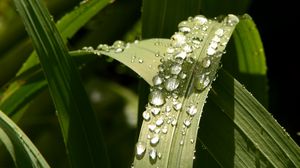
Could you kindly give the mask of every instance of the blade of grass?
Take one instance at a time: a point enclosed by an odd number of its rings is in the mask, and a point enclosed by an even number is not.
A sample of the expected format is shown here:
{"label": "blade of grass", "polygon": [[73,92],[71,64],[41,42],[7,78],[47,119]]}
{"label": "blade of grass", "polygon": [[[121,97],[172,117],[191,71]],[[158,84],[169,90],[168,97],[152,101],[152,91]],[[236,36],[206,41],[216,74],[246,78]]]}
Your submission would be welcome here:
{"label": "blade of grass", "polygon": [[37,168],[42,168],[40,167],[46,168],[50,167],[46,161],[34,145],[30,140],[14,122],[9,118],[1,111],[0,112],[0,142],[1,140],[9,152],[16,166],[16,167]]}
{"label": "blade of grass", "polygon": [[[209,96],[211,100],[208,104],[208,110],[202,118],[199,137],[205,148],[220,166],[221,167],[297,167],[300,163],[300,148],[268,112],[238,81],[234,79],[227,73],[223,71],[219,71],[219,76],[213,85],[213,90]],[[200,158],[198,166],[209,166],[210,164]],[[232,142],[234,148],[230,149]],[[233,141],[229,136],[233,136]],[[233,159],[229,158],[233,155]]]}
{"label": "blade of grass", "polygon": [[57,112],[63,135],[65,144],[67,149],[72,167],[108,167],[109,163],[108,162],[102,135],[87,97],[83,87],[77,70],[69,55],[67,50],[59,33],[50,17],[46,7],[37,0],[15,0],[14,2],[20,14],[26,28],[32,40],[39,57],[41,64],[47,80],[49,87]]}

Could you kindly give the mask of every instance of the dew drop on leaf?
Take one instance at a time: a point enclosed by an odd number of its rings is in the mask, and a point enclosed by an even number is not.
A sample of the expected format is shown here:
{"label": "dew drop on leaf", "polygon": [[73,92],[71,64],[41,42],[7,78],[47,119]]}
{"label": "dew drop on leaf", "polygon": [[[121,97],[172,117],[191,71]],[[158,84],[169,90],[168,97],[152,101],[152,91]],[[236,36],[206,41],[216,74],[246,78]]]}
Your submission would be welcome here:
{"label": "dew drop on leaf", "polygon": [[159,114],[161,109],[159,108],[153,107],[155,108],[151,108],[151,110],[150,110],[153,115],[155,116]]}
{"label": "dew drop on leaf", "polygon": [[186,112],[191,116],[193,116],[197,113],[197,109],[195,105],[191,105],[187,110]]}
{"label": "dew drop on leaf", "polygon": [[152,145],[157,145],[159,141],[160,140],[158,135],[155,135],[151,138],[150,143]]}
{"label": "dew drop on leaf", "polygon": [[156,125],[159,126],[160,126],[164,123],[164,119],[161,117],[156,121]]}
{"label": "dew drop on leaf", "polygon": [[186,39],[185,35],[179,32],[180,33],[175,33],[171,38],[172,45],[176,47],[179,47],[186,43]]}
{"label": "dew drop on leaf", "polygon": [[206,23],[208,22],[206,21],[208,21],[206,17],[202,15],[198,15],[194,17],[193,20],[196,24],[202,25]]}
{"label": "dew drop on leaf", "polygon": [[236,16],[232,14],[229,14],[227,18],[227,24],[230,26],[234,26],[239,22],[239,18]]}
{"label": "dew drop on leaf", "polygon": [[149,153],[150,161],[156,161],[157,155],[157,151],[153,148],[151,149],[150,149]]}
{"label": "dew drop on leaf", "polygon": [[168,91],[173,91],[178,88],[179,84],[179,81],[175,78],[172,78],[168,79],[165,83],[165,89]]}
{"label": "dew drop on leaf", "polygon": [[203,74],[201,75],[199,75],[195,76],[194,86],[197,90],[202,91],[206,88],[207,88],[207,87],[211,81],[210,81],[209,77]]}
{"label": "dew drop on leaf", "polygon": [[191,121],[189,119],[185,119],[184,122],[183,122],[186,127],[189,127],[191,125]]}
{"label": "dew drop on leaf", "polygon": [[142,142],[137,142],[136,147],[136,157],[139,159],[143,157],[145,153],[146,149],[146,143]]}
{"label": "dew drop on leaf", "polygon": [[163,93],[161,91],[157,90],[150,92],[149,97],[149,103],[154,106],[161,106],[165,103],[165,99]]}
{"label": "dew drop on leaf", "polygon": [[144,111],[142,115],[145,121],[149,121],[150,119],[150,113],[146,111]]}
{"label": "dew drop on leaf", "polygon": [[163,80],[159,75],[155,75],[157,76],[154,76],[152,80],[153,84],[154,85],[158,85],[162,84]]}
{"label": "dew drop on leaf", "polygon": [[178,75],[181,71],[182,69],[181,65],[177,64],[176,64],[172,66],[170,72],[170,73],[174,75]]}

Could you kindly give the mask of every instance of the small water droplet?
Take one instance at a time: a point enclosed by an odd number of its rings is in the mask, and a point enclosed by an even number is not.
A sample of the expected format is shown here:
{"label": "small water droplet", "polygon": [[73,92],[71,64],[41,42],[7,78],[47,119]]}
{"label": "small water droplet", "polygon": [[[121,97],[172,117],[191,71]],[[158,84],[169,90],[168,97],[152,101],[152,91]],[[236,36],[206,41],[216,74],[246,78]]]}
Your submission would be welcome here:
{"label": "small water droplet", "polygon": [[159,51],[155,53],[155,57],[159,57],[160,56],[160,52]]}
{"label": "small water droplet", "polygon": [[159,152],[157,155],[160,160],[162,158],[162,154]]}
{"label": "small water droplet", "polygon": [[181,109],[182,107],[182,103],[174,103],[173,106],[173,108],[177,111]]}
{"label": "small water droplet", "polygon": [[151,148],[149,152],[150,161],[152,162],[156,162],[157,156],[157,151],[153,148]]}
{"label": "small water droplet", "polygon": [[195,105],[191,105],[187,110],[186,112],[191,116],[193,116],[197,113],[197,109]]}
{"label": "small water droplet", "polygon": [[220,28],[216,30],[215,35],[220,36],[218,37],[222,37],[224,34],[224,30]]}
{"label": "small water droplet", "polygon": [[131,59],[131,63],[134,63],[136,59],[136,56],[132,56]]}
{"label": "small water droplet", "polygon": [[193,160],[197,159],[195,158],[197,157],[193,156]]}
{"label": "small water droplet", "polygon": [[142,115],[145,121],[149,121],[150,119],[150,113],[146,111],[144,111]]}
{"label": "small water droplet", "polygon": [[170,71],[171,73],[172,74],[177,75],[181,72],[182,68],[181,66],[182,65],[176,64],[172,66]]}
{"label": "small water droplet", "polygon": [[181,147],[184,143],[184,141],[182,139],[180,142]]}
{"label": "small water droplet", "polygon": [[150,92],[149,97],[149,103],[154,106],[161,106],[165,103],[165,99],[163,93],[161,91],[157,90]]}
{"label": "small water droplet", "polygon": [[97,50],[108,52],[109,52],[110,49],[108,45],[104,44],[100,44],[97,46]]}
{"label": "small water droplet", "polygon": [[239,22],[239,18],[236,16],[232,14],[229,14],[227,18],[227,23],[229,26],[233,26],[237,24]]}
{"label": "small water droplet", "polygon": [[139,42],[139,40],[134,40],[134,44],[138,44]]}
{"label": "small water droplet", "polygon": [[183,122],[186,127],[189,127],[191,125],[191,121],[189,119],[185,119],[184,122]]}
{"label": "small water droplet", "polygon": [[187,57],[187,53],[185,51],[182,51],[178,52],[175,56],[175,58],[181,58],[183,60]]}
{"label": "small water droplet", "polygon": [[152,132],[155,130],[156,126],[157,125],[151,124],[149,124],[148,127],[148,129]]}
{"label": "small water droplet", "polygon": [[180,75],[179,75],[181,79],[184,79],[188,76],[184,73],[180,73]]}
{"label": "small water droplet", "polygon": [[176,126],[177,124],[177,120],[175,119],[173,119],[171,123],[172,126]]}
{"label": "small water droplet", "polygon": [[168,79],[165,83],[165,89],[168,91],[173,91],[178,88],[179,84],[180,84],[178,80],[175,78],[172,78]]}
{"label": "small water droplet", "polygon": [[207,49],[207,55],[211,56],[215,54],[216,52],[216,50],[210,47]]}
{"label": "small water droplet", "polygon": [[221,38],[217,36],[214,36],[212,39],[213,42],[219,43],[221,40]]}
{"label": "small water droplet", "polygon": [[164,119],[161,117],[156,121],[156,125],[159,126],[160,126],[164,123]]}
{"label": "small water droplet", "polygon": [[193,37],[192,40],[192,42],[195,46],[197,48],[200,46],[201,42],[202,41],[198,38],[200,37]]}
{"label": "small water droplet", "polygon": [[185,34],[190,32],[191,30],[192,29],[188,26],[188,22],[187,21],[183,21],[179,23],[178,26],[179,31]]}
{"label": "small water droplet", "polygon": [[159,114],[161,109],[159,108],[151,108],[151,110],[150,110],[153,115],[155,116]]}
{"label": "small water droplet", "polygon": [[206,68],[210,67],[211,63],[211,62],[210,58],[206,57],[202,60],[202,65],[205,69]]}
{"label": "small water droplet", "polygon": [[190,139],[190,143],[193,144],[194,143],[194,139]]}
{"label": "small water droplet", "polygon": [[217,49],[218,45],[218,43],[214,41],[212,41],[209,46],[209,47],[213,49]]}
{"label": "small water droplet", "polygon": [[157,145],[159,141],[160,140],[158,135],[155,135],[151,138],[150,143],[152,145]]}
{"label": "small water droplet", "polygon": [[171,38],[173,47],[174,46],[177,47],[179,47],[186,43],[186,39],[185,35],[180,32],[175,33]]}
{"label": "small water droplet", "polygon": [[143,59],[140,58],[138,61],[141,65],[144,61],[143,60]]}
{"label": "small water droplet", "polygon": [[172,47],[168,47],[166,51],[168,54],[171,54],[175,52],[175,49]]}
{"label": "small water droplet", "polygon": [[168,113],[171,111],[171,107],[170,106],[166,106],[165,108],[165,112]]}
{"label": "small water droplet", "polygon": [[162,84],[163,80],[159,75],[155,75],[157,76],[154,76],[152,80],[153,84],[154,85],[158,85]]}
{"label": "small water droplet", "polygon": [[114,49],[115,53],[120,53],[124,51],[125,47],[125,43],[122,41],[118,40],[114,42],[112,46]]}
{"label": "small water droplet", "polygon": [[168,131],[167,125],[166,127],[165,125],[162,129],[162,133],[166,134]]}
{"label": "small water droplet", "polygon": [[187,44],[183,45],[182,49],[187,53],[191,53],[193,51],[191,46]]}
{"label": "small water droplet", "polygon": [[136,147],[136,156],[139,160],[140,159],[144,156],[146,149],[146,143],[142,142],[137,142]]}

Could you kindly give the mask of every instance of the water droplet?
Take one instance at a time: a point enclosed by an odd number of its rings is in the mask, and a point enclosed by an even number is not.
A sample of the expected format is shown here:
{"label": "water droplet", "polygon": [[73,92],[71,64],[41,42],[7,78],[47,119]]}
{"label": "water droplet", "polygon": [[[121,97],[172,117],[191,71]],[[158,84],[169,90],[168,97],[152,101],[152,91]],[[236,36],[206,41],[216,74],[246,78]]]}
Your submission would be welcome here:
{"label": "water droplet", "polygon": [[168,54],[171,54],[175,52],[175,49],[172,47],[168,47],[166,51]]}
{"label": "water droplet", "polygon": [[179,84],[179,81],[175,78],[172,78],[168,79],[165,83],[165,89],[168,91],[173,91],[178,88]]}
{"label": "water droplet", "polygon": [[190,139],[190,143],[193,144],[194,143],[194,139]]}
{"label": "water droplet", "polygon": [[185,34],[190,32],[191,30],[192,29],[188,26],[188,22],[187,21],[183,21],[179,23],[178,26],[180,32],[185,33]]}
{"label": "water droplet", "polygon": [[229,26],[233,26],[237,24],[239,22],[239,18],[236,16],[232,14],[229,14],[227,18],[227,23]]}
{"label": "water droplet", "polygon": [[159,114],[161,109],[159,108],[151,108],[151,110],[150,110],[153,115],[155,116]]}
{"label": "water droplet", "polygon": [[184,122],[183,122],[186,127],[189,127],[191,125],[191,121],[189,119],[185,119]]}
{"label": "water droplet", "polygon": [[182,65],[176,64],[172,66],[170,71],[171,73],[172,74],[177,75],[181,72],[182,68],[181,66]]}
{"label": "water droplet", "polygon": [[136,59],[136,56],[132,56],[131,59],[131,63],[134,63]]}
{"label": "water droplet", "polygon": [[159,75],[155,75],[157,76],[154,76],[152,80],[153,84],[154,85],[158,85],[162,84],[163,80]]}
{"label": "water droplet", "polygon": [[220,28],[216,30],[215,35],[220,36],[218,37],[222,37],[224,34],[224,30]]}
{"label": "water droplet", "polygon": [[175,58],[181,58],[183,60],[187,57],[187,53],[185,51],[182,51],[178,52],[175,56]]}
{"label": "water droplet", "polygon": [[193,43],[195,48],[199,48],[201,43],[201,40],[197,37],[193,37],[192,39],[192,43]]}
{"label": "water droplet", "polygon": [[144,61],[143,60],[143,59],[140,58],[138,61],[141,65]]}
{"label": "water droplet", "polygon": [[214,36],[212,39],[213,42],[219,43],[221,40],[221,38],[217,36]]}
{"label": "water droplet", "polygon": [[171,111],[171,107],[170,106],[166,106],[165,108],[165,112],[168,113]]}
{"label": "water droplet", "polygon": [[204,68],[208,68],[211,64],[211,62],[210,58],[206,57],[202,60],[202,65]]}
{"label": "water droplet", "polygon": [[173,106],[173,108],[177,111],[181,109],[182,107],[182,103],[174,103]]}
{"label": "water droplet", "polygon": [[191,46],[187,44],[183,45],[182,49],[187,53],[191,53],[193,51]]}
{"label": "water droplet", "polygon": [[149,121],[150,119],[150,113],[146,111],[144,111],[142,115],[145,121]]}
{"label": "water droplet", "polygon": [[104,44],[100,44],[97,46],[97,50],[106,51],[104,52],[109,52],[110,49],[108,45]]}
{"label": "water droplet", "polygon": [[156,128],[154,131],[154,133],[159,134],[160,132],[160,128]]}
{"label": "water droplet", "polygon": [[159,152],[157,155],[160,160],[162,158],[162,154]]}
{"label": "water droplet", "polygon": [[181,147],[184,143],[184,141],[182,139],[180,142]]}
{"label": "water droplet", "polygon": [[193,156],[193,160],[197,159],[195,158],[197,157]]}
{"label": "water droplet", "polygon": [[188,76],[184,73],[182,73],[179,75],[181,79],[184,79]]}
{"label": "water droplet", "polygon": [[186,43],[186,39],[185,35],[180,32],[179,32],[177,33],[176,33],[171,37],[172,43],[173,46],[178,47],[179,47]]}
{"label": "water droplet", "polygon": [[149,152],[150,161],[151,161],[155,162],[157,157],[157,153],[155,149],[153,148],[151,148]]}
{"label": "water droplet", "polygon": [[114,42],[112,46],[114,49],[115,53],[120,53],[124,51],[125,47],[125,43],[122,41],[118,40]]}
{"label": "water droplet", "polygon": [[210,84],[210,80],[209,77],[203,74],[202,75],[196,76],[195,77],[194,86],[197,90],[202,91]]}
{"label": "water droplet", "polygon": [[187,110],[186,112],[191,116],[193,116],[197,113],[197,109],[195,105],[191,105]]}
{"label": "water droplet", "polygon": [[144,156],[146,149],[146,143],[142,142],[137,142],[136,147],[136,156],[139,160],[140,159]]}
{"label": "water droplet", "polygon": [[164,119],[161,117],[156,121],[156,125],[159,126],[160,126],[164,123]]}
{"label": "water droplet", "polygon": [[214,41],[212,41],[209,46],[209,47],[213,49],[217,49],[218,45],[218,43]]}
{"label": "water droplet", "polygon": [[156,126],[157,125],[151,124],[149,124],[148,127],[148,129],[152,132],[155,130]]}
{"label": "water droplet", "polygon": [[207,49],[207,55],[209,55],[210,56],[215,54],[216,52],[216,50],[210,47]]}
{"label": "water droplet", "polygon": [[159,51],[155,53],[155,57],[159,57],[160,56],[160,52]]}
{"label": "water droplet", "polygon": [[198,15],[194,17],[193,20],[196,24],[202,25],[206,23],[208,22],[206,21],[208,21],[206,17],[202,15]]}
{"label": "water droplet", "polygon": [[157,145],[159,141],[160,140],[158,135],[155,135],[151,138],[150,143],[152,145]]}
{"label": "water droplet", "polygon": [[162,133],[166,134],[168,131],[167,125],[166,127],[165,125],[162,129]]}
{"label": "water droplet", "polygon": [[162,92],[158,90],[154,90],[156,91],[152,91],[149,95],[149,103],[154,106],[161,106],[165,103],[165,99],[164,96]]}
{"label": "water droplet", "polygon": [[177,122],[176,118],[175,120],[174,118],[171,123],[172,126],[176,126]]}

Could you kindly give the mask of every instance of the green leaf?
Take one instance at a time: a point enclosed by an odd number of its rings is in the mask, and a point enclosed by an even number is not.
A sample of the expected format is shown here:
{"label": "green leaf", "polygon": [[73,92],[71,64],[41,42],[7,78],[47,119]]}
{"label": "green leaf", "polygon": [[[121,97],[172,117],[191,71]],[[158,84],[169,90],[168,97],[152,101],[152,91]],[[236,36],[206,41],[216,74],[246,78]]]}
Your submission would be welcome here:
{"label": "green leaf", "polygon": [[18,10],[36,49],[49,86],[50,92],[56,108],[66,147],[68,152],[72,167],[108,167],[108,162],[102,136],[95,117],[84,89],[80,81],[80,78],[76,67],[70,57],[62,39],[51,18],[45,6],[37,0],[14,0],[15,4]]}
{"label": "green leaf", "polygon": [[210,101],[206,104],[200,126],[199,137],[202,144],[197,151],[203,156],[204,152],[208,153],[213,160],[204,159],[199,156],[199,160],[197,159],[197,166],[210,167],[217,164],[220,167],[296,167],[300,165],[300,148],[268,112],[238,81],[234,79],[227,73],[223,71],[219,71],[219,76],[213,85],[213,89],[209,95]]}
{"label": "green leaf", "polygon": [[[0,139],[3,143],[9,152],[16,166],[16,167],[33,168],[46,168],[50,167],[46,161],[34,145],[30,140],[14,122],[9,118],[1,111],[0,112]],[[0,145],[1,147],[1,142]]]}
{"label": "green leaf", "polygon": [[233,43],[229,44],[228,54],[223,59],[224,68],[230,72],[234,77],[244,84],[247,89],[267,108],[268,102],[268,97],[267,72],[267,68],[266,63],[265,56],[262,43],[260,36],[255,24],[249,15],[246,14],[241,17],[240,22],[237,26],[236,30],[233,34]]}

